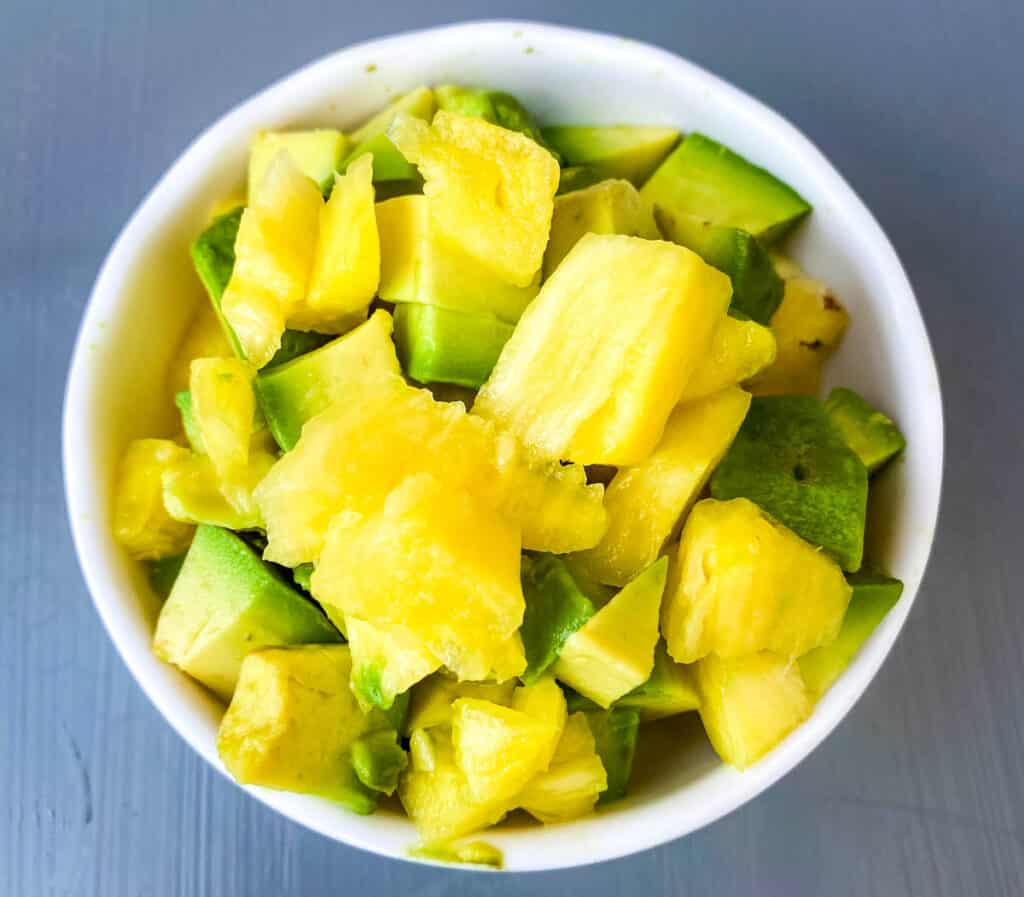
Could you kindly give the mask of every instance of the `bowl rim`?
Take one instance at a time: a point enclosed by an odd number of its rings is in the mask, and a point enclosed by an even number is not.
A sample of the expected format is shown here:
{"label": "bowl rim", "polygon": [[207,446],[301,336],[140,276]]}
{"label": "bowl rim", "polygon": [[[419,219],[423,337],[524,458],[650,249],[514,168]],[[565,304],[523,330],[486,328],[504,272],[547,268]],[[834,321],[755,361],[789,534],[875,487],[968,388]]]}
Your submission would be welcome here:
{"label": "bowl rim", "polygon": [[[851,665],[840,681],[845,685],[820,701],[813,716],[754,767],[742,774],[741,784],[706,805],[696,818],[660,814],[658,825],[621,826],[618,838],[604,838],[595,856],[581,856],[566,843],[564,859],[544,850],[517,863],[508,871],[537,871],[582,866],[615,859],[670,842],[716,821],[756,797],[805,759],[840,723],[873,680],[900,633],[915,600],[935,539],[943,475],[944,433],[940,384],[931,344],[910,282],[888,237],[858,195],[814,144],[784,117],[750,95],[694,63],[664,48],[608,33],[518,19],[482,19],[402,32],[340,48],[296,69],[233,106],[188,145],[139,204],[107,253],[86,304],[72,353],[63,406],[62,453],[66,505],[75,549],[90,596],[109,636],[134,679],[167,722],[207,762],[233,782],[213,751],[177,712],[174,700],[148,671],[118,608],[127,596],[118,595],[90,522],[91,503],[84,479],[89,465],[82,460],[79,437],[89,420],[87,396],[92,382],[87,335],[112,305],[144,235],[159,227],[158,208],[176,195],[178,180],[187,180],[187,171],[252,111],[334,65],[342,58],[366,60],[405,44],[440,37],[466,39],[499,32],[619,54],[625,51],[701,85],[731,107],[763,120],[816,171],[874,249],[874,262],[915,332],[908,336],[922,351],[926,383],[934,389],[930,409],[934,444],[929,447],[929,469],[936,486],[929,519],[916,521],[927,542],[917,582],[909,582],[900,601],[856,660],[856,678]],[[275,791],[238,786],[286,817],[333,840],[392,858],[435,865],[435,861],[398,852],[350,832],[340,833],[310,818]],[[540,829],[549,841],[562,840],[555,829]],[[623,810],[615,817],[618,824],[641,806]],[[562,833],[574,830],[568,823]]]}

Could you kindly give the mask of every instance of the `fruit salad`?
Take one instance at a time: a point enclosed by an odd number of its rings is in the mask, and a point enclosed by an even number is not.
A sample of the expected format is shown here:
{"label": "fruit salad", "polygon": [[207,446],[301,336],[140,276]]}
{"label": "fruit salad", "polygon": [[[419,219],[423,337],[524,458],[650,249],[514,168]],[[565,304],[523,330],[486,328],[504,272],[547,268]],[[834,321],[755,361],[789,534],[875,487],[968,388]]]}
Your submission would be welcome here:
{"label": "fruit salad", "polygon": [[548,826],[576,819],[628,797],[636,746],[649,726],[671,726],[695,712],[722,761],[740,770],[754,764],[804,721],[900,595],[902,585],[864,555],[866,509],[872,482],[905,447],[897,425],[852,389],[819,396],[823,366],[842,338],[848,315],[831,290],[784,256],[784,241],[812,211],[797,191],[708,136],[659,125],[540,125],[514,97],[497,91],[446,85],[413,89],[351,133],[328,127],[254,134],[244,197],[209,197],[214,211],[191,245],[195,272],[206,294],[168,370],[166,402],[176,405],[180,427],[127,445],[116,482],[114,529],[126,552],[148,566],[152,588],[163,600],[152,649],[225,703],[217,746],[224,765],[241,783],[317,795],[365,815],[386,804],[407,813],[419,831],[418,853],[459,862],[501,862],[498,851],[470,837],[516,812]]}

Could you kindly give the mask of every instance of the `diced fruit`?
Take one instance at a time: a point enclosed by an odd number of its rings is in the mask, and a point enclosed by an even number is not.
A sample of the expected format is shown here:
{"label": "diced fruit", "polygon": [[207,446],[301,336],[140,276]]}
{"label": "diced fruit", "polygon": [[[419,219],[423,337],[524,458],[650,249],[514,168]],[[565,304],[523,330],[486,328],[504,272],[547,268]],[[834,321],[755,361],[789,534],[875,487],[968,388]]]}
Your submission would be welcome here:
{"label": "diced fruit", "polygon": [[486,842],[480,841],[474,841],[463,844],[448,844],[414,848],[409,851],[411,856],[451,864],[486,866],[497,869],[503,868],[503,855],[500,849]]}
{"label": "diced fruit", "polygon": [[434,90],[438,109],[464,116],[480,118],[509,130],[521,133],[547,149],[560,161],[560,157],[545,140],[532,115],[514,96],[503,92],[468,88],[455,85],[441,85]]}
{"label": "diced fruit", "polygon": [[[156,656],[175,665],[227,700],[234,691],[244,656],[265,647],[307,643],[327,643],[339,641],[337,633],[320,611],[277,575],[243,541],[227,530],[201,525],[196,534],[174,586],[158,620],[153,646]],[[345,690],[348,694],[347,665]]]}
{"label": "diced fruit", "polygon": [[696,252],[709,264],[729,275],[733,288],[731,310],[742,313],[760,324],[767,325],[782,301],[784,290],[783,279],[776,273],[771,257],[754,236],[740,229],[716,225],[702,217],[679,213],[655,205],[654,214],[662,234],[667,238]]}
{"label": "diced fruit", "polygon": [[285,364],[324,345],[332,339],[332,334],[298,330],[286,329],[281,337],[281,345],[273,357],[263,368],[263,372],[267,372],[277,367]]}
{"label": "diced fruit", "polygon": [[807,542],[825,549],[845,570],[855,571],[860,567],[863,548],[868,486],[867,471],[859,457],[848,447],[818,400],[808,396],[755,397],[734,442],[711,480],[711,495],[718,499],[749,498]]}
{"label": "diced fruit", "polygon": [[338,402],[307,423],[297,446],[279,461],[258,489],[256,497],[269,531],[268,559],[290,566],[317,560],[330,520],[342,510],[367,514],[379,509],[386,495],[407,475],[429,471],[456,492],[461,488],[497,510],[520,527],[525,548],[559,553],[591,546],[599,540],[605,525],[601,486],[586,486],[583,468],[544,461],[488,422],[468,414],[460,403],[436,402],[427,391],[413,389],[396,377],[391,383],[355,384],[343,402]]}
{"label": "diced fruit", "polygon": [[366,322],[347,334],[291,362],[260,373],[254,385],[268,425],[278,445],[289,452],[298,442],[304,423],[337,401],[351,402],[359,384],[384,381],[399,374],[400,368],[391,339],[392,319],[386,311],[378,310]]}
{"label": "diced fruit", "polygon": [[835,640],[799,657],[800,672],[811,696],[816,699],[826,692],[854,658],[862,645],[901,596],[904,584],[899,580],[876,572],[861,571],[847,578],[853,591],[840,631]]}
{"label": "diced fruit", "polygon": [[672,128],[663,127],[611,126],[552,126],[543,128],[541,132],[546,141],[559,152],[568,166],[581,166],[602,178],[619,178],[631,181],[636,186],[642,185],[668,154],[679,138],[679,132]]}
{"label": "diced fruit", "polygon": [[691,663],[711,653],[730,658],[769,650],[793,658],[836,638],[851,592],[836,562],[766,516],[757,506],[744,498],[726,502],[707,500],[697,503],[686,522],[662,611],[662,629],[670,655],[680,663]]}
{"label": "diced fruit", "polygon": [[[231,278],[235,262],[235,246],[244,209],[239,207],[214,218],[204,231],[193,242],[190,250],[195,269],[211,300],[211,306],[234,353],[241,355],[242,349],[222,310],[222,296]],[[200,358],[206,352],[195,355]],[[210,354],[232,354],[230,353],[208,353]]]}
{"label": "diced fruit", "polygon": [[334,800],[359,814],[372,813],[376,806],[376,794],[360,783],[352,766],[351,747],[368,724],[348,688],[349,658],[347,645],[310,645],[301,647],[261,650],[249,654],[241,665],[237,689],[222,720],[217,739],[218,752],[229,771],[240,783],[314,794]]}
{"label": "diced fruit", "polygon": [[786,280],[783,301],[771,319],[771,328],[776,337],[777,353],[775,361],[749,382],[749,388],[756,395],[807,394],[816,396],[819,392],[822,366],[838,346],[849,322],[849,316],[825,284],[807,277],[802,274]]}
{"label": "diced fruit", "polygon": [[410,709],[405,731],[407,735],[417,729],[427,729],[436,726],[450,726],[452,719],[452,706],[455,700],[463,697],[483,700],[511,707],[516,681],[511,679],[501,683],[483,682],[460,682],[443,674],[435,674],[413,687]]}
{"label": "diced fruit", "polygon": [[422,383],[451,383],[475,389],[485,383],[514,327],[491,314],[458,312],[436,306],[402,302],[395,309],[395,341],[402,368],[408,377]]}
{"label": "diced fruit", "polygon": [[548,729],[549,735],[547,750],[540,754],[542,767],[546,769],[551,761],[567,719],[567,707],[564,693],[552,675],[547,675],[530,684],[525,684],[514,691],[512,702],[512,708],[525,714]]}
{"label": "diced fruit", "polygon": [[692,667],[677,663],[669,655],[664,642],[660,640],[655,650],[654,666],[651,675],[647,681],[618,700],[615,707],[637,710],[643,723],[698,709],[700,704]]}
{"label": "diced fruit", "polygon": [[594,578],[605,583],[622,586],[655,561],[728,449],[746,415],[752,397],[742,390],[734,386],[709,397],[678,406],[671,414],[660,442],[653,452],[638,465],[620,468],[606,488],[605,501],[609,524],[602,541],[596,546],[578,555],[579,564]]}
{"label": "diced fruit", "polygon": [[481,120],[439,111],[430,126],[415,118],[398,117],[387,133],[403,154],[418,167],[425,180],[424,192],[428,199],[433,224],[475,260],[515,286],[526,287],[532,283],[540,266],[547,238],[560,168],[553,156],[528,137]]}
{"label": "diced fruit", "polygon": [[890,418],[875,409],[859,395],[850,389],[838,388],[832,391],[825,403],[825,409],[847,443],[861,459],[870,474],[878,470],[905,448],[905,438]]}
{"label": "diced fruit", "polygon": [[606,179],[594,170],[586,166],[569,166],[561,169],[558,189],[556,193],[556,197],[589,187]]}
{"label": "diced fruit", "polygon": [[509,801],[492,801],[476,802],[465,774],[456,764],[451,738],[444,728],[436,727],[429,731],[415,730],[410,739],[410,766],[400,779],[398,793],[405,811],[415,824],[426,846],[442,845],[496,823],[513,807]]}
{"label": "diced fruit", "polygon": [[292,570],[293,579],[298,586],[306,592],[310,592],[311,578],[314,567],[313,563],[308,563],[299,565]]}
{"label": "diced fruit", "polygon": [[811,211],[811,206],[790,187],[762,168],[756,166],[724,146],[699,133],[690,133],[666,159],[644,185],[641,196],[653,206],[658,206],[677,214],[697,216],[716,225],[743,230],[769,243],[778,241]]}
{"label": "diced fruit", "polygon": [[310,178],[323,189],[332,182],[334,173],[347,150],[348,144],[345,135],[337,130],[321,129],[317,130],[282,132],[260,132],[253,138],[250,148],[248,179],[248,195],[251,203],[258,194],[261,183],[273,161],[280,153],[285,152],[292,163],[302,174]]}
{"label": "diced fruit", "polygon": [[383,729],[360,737],[352,745],[351,754],[354,770],[361,783],[371,790],[389,795],[393,794],[397,787],[400,775],[408,765],[408,756],[397,741],[395,730]]}
{"label": "diced fruit", "polygon": [[549,241],[544,255],[543,278],[547,278],[585,233],[618,234],[655,239],[661,239],[650,210],[642,201],[635,187],[626,180],[606,180],[555,199]]}
{"label": "diced fruit", "polygon": [[367,309],[377,290],[380,273],[380,246],[375,216],[374,188],[372,182],[372,157],[366,155],[350,165],[345,175],[335,175],[334,187],[327,203],[321,207],[317,243],[305,302],[288,317],[290,323],[301,328],[331,332],[344,332],[366,317]]}
{"label": "diced fruit", "polygon": [[233,358],[196,359],[192,364],[190,383],[191,408],[198,439],[216,472],[226,496],[236,508],[244,504],[249,496],[248,472],[250,439],[255,411],[255,399],[252,387],[253,371],[246,362]]}
{"label": "diced fruit", "polygon": [[230,280],[221,298],[222,312],[236,336],[246,358],[258,369],[270,361],[279,347],[288,317],[302,302],[305,296],[316,246],[322,197],[316,185],[289,162],[286,154],[280,154],[273,161],[254,200],[242,215],[234,248],[235,261]]}
{"label": "diced fruit", "polygon": [[354,160],[365,154],[373,154],[374,182],[396,182],[415,181],[419,179],[418,171],[399,151],[387,136],[387,132],[396,117],[401,114],[413,116],[428,121],[433,117],[436,106],[433,91],[427,87],[419,87],[395,100],[350,135],[350,145],[354,147],[343,165],[343,169],[352,164]]}
{"label": "diced fruit", "polygon": [[732,659],[724,659],[712,654],[700,661],[696,669],[701,701],[701,718],[712,745],[723,761],[742,770],[762,757],[811,714],[812,704],[796,662],[775,654],[763,652]]}
{"label": "diced fruit", "polygon": [[569,821],[591,812],[599,796],[607,787],[607,775],[596,750],[595,740],[585,716],[581,713],[574,713],[568,718],[548,769],[534,777],[517,797],[522,808],[542,822],[553,823]]}
{"label": "diced fruit", "polygon": [[567,638],[581,627],[596,612],[593,603],[579,588],[562,559],[550,554],[524,555],[522,559],[521,578],[525,603],[525,611],[521,630],[527,666],[521,677],[524,683],[534,683],[556,660]]}
{"label": "diced fruit", "polygon": [[726,316],[713,337],[709,353],[687,382],[680,401],[685,402],[708,396],[745,381],[773,363],[776,356],[776,338],[771,330],[753,321]]}
{"label": "diced fruit", "polygon": [[585,713],[586,719],[594,737],[596,750],[606,774],[607,788],[599,795],[598,804],[606,804],[622,799],[626,795],[631,777],[639,724],[639,714],[633,710],[615,708],[610,710]]}
{"label": "diced fruit", "polygon": [[155,594],[161,599],[165,599],[170,593],[186,556],[182,554],[151,561],[148,565],[148,580]]}
{"label": "diced fruit", "polygon": [[138,439],[129,444],[121,459],[115,493],[114,514],[114,533],[121,545],[136,559],[158,559],[181,554],[188,546],[193,534],[193,527],[174,519],[167,511],[163,502],[162,478],[165,471],[174,464],[190,456],[188,450],[170,440],[160,439]]}
{"label": "diced fruit", "polygon": [[475,403],[473,412],[503,425],[547,457],[589,464],[628,465],[638,463],[653,450],[689,376],[708,352],[715,331],[725,314],[730,292],[729,279],[688,250],[669,243],[618,235],[586,234],[561,263],[522,318]]}
{"label": "diced fruit", "polygon": [[519,674],[526,667],[518,631],[524,608],[519,578],[519,538],[517,529],[471,496],[427,473],[408,477],[391,492],[379,511],[365,516],[342,513],[331,523],[324,549],[312,578],[313,593],[331,615],[339,613],[378,625],[403,626],[420,638],[425,648],[461,679],[480,680],[492,677],[500,681]]}
{"label": "diced fruit", "polygon": [[191,392],[187,389],[175,393],[175,404],[178,408],[184,433],[193,451],[199,454],[205,454],[201,435],[193,413]]}
{"label": "diced fruit", "polygon": [[203,357],[233,357],[235,353],[226,335],[226,331],[219,318],[215,306],[210,302],[201,302],[191,322],[182,339],[175,356],[168,368],[167,383],[171,392],[175,394],[188,389],[192,360]]}
{"label": "diced fruit", "polygon": [[517,321],[538,290],[539,275],[524,286],[515,286],[464,251],[444,234],[432,221],[430,201],[422,194],[398,197],[379,203],[376,209],[381,248],[380,298],[390,302],[426,304],[468,313],[493,314],[510,324]]}
{"label": "diced fruit", "polygon": [[374,625],[350,616],[345,618],[345,629],[353,659],[352,688],[362,706],[389,709],[397,696],[407,691],[410,687],[438,669],[441,664],[416,633],[403,626],[382,624]]}
{"label": "diced fruit", "polygon": [[554,672],[558,679],[605,708],[649,679],[653,668],[655,647],[658,641],[659,612],[667,574],[667,558],[661,558],[631,582],[565,641],[554,667]]}

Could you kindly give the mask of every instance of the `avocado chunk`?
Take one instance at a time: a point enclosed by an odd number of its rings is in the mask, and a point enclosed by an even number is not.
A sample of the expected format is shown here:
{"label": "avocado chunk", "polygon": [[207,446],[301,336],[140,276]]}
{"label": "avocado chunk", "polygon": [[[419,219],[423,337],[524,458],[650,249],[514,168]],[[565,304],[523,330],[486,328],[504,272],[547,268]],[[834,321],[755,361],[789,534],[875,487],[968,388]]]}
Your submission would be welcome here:
{"label": "avocado chunk", "polygon": [[316,182],[323,191],[333,182],[333,176],[348,147],[348,140],[341,131],[330,129],[281,132],[260,132],[254,137],[250,147],[248,178],[248,194],[250,203],[271,163],[279,153],[286,152],[292,162],[302,173]]}
{"label": "avocado chunk", "polygon": [[533,684],[555,662],[566,640],[595,614],[594,604],[581,590],[562,559],[550,554],[527,554],[522,557],[521,580],[526,607],[520,632],[527,661],[527,668],[520,677],[525,684]]}
{"label": "avocado chunk", "polygon": [[564,195],[593,185],[605,180],[598,172],[586,166],[571,166],[560,169],[559,184],[556,192],[556,196]]}
{"label": "avocado chunk", "polygon": [[456,85],[440,85],[434,91],[438,109],[469,117],[481,118],[493,124],[525,135],[547,149],[561,162],[561,156],[545,139],[530,112],[513,96],[505,92],[469,88]]}
{"label": "avocado chunk", "polygon": [[174,398],[175,404],[179,411],[184,432],[193,451],[198,454],[205,454],[202,439],[202,435],[196,421],[192,406],[192,398],[190,390],[183,390],[176,393]]}
{"label": "avocado chunk", "polygon": [[661,232],[667,239],[693,250],[706,262],[729,276],[734,288],[729,311],[738,312],[761,325],[768,325],[783,298],[784,286],[782,278],[777,274],[771,257],[758,240],[749,233],[740,229],[715,225],[709,220],[655,205],[654,215]]}
{"label": "avocado chunk", "polygon": [[907,442],[894,422],[872,406],[853,390],[836,387],[825,401],[825,409],[849,446],[858,454],[870,474],[875,472],[904,450]]}
{"label": "avocado chunk", "polygon": [[283,365],[260,371],[254,381],[254,387],[269,428],[279,446],[289,452],[299,440],[304,423],[335,401],[344,399],[347,391],[355,384],[386,379],[400,374],[400,368],[391,339],[392,319],[386,311],[378,310],[367,321],[348,333]]}
{"label": "avocado chunk", "polygon": [[393,794],[397,787],[399,778],[408,764],[408,756],[397,741],[397,733],[392,729],[382,729],[363,736],[353,743],[351,751],[352,761],[357,778],[369,789],[389,795]]}
{"label": "avocado chunk", "polygon": [[241,665],[237,689],[219,727],[217,749],[226,767],[240,783],[317,795],[339,802],[356,813],[372,813],[377,804],[377,794],[362,783],[353,767],[353,745],[372,723],[360,710],[348,687],[350,658],[346,645],[309,645],[300,647],[260,650],[248,655]]}
{"label": "avocado chunk", "polygon": [[735,440],[711,480],[712,497],[723,500],[746,496],[806,541],[825,549],[846,571],[853,572],[861,567],[868,488],[866,468],[860,458],[848,447],[818,399],[807,396],[755,397]]}
{"label": "avocado chunk", "polygon": [[736,384],[742,383],[774,363],[777,353],[776,339],[771,329],[751,320],[742,319],[730,314],[720,324],[714,335],[711,347],[706,357],[689,378],[680,400],[682,404],[713,395]]}
{"label": "avocado chunk", "polygon": [[339,641],[338,633],[318,608],[293,589],[239,537],[225,529],[205,525],[199,526],[176,581],[158,619],[153,646],[156,656],[182,669],[224,699],[231,699],[244,657],[251,652],[265,647],[310,643],[330,643]]}
{"label": "avocado chunk", "polygon": [[420,682],[408,693],[411,697],[407,719],[401,731],[406,735],[417,729],[426,729],[438,726],[450,726],[452,721],[452,705],[458,699],[464,697],[478,699],[505,706],[512,706],[513,693],[517,683],[514,678],[501,683],[487,682],[460,682],[443,673],[437,673]]}
{"label": "avocado chunk", "polygon": [[164,599],[169,595],[184,562],[185,555],[181,554],[147,562],[148,580],[154,592],[159,598]]}
{"label": "avocado chunk", "polygon": [[484,841],[474,841],[461,844],[449,844],[415,847],[408,852],[411,857],[452,864],[485,866],[500,870],[503,865],[503,855],[500,849]]}
{"label": "avocado chunk", "polygon": [[622,799],[627,793],[632,771],[640,718],[636,710],[615,708],[607,711],[588,712],[586,716],[595,741],[595,746],[607,776],[607,786],[598,799],[598,804],[606,804]]}
{"label": "avocado chunk", "polygon": [[718,226],[743,230],[769,244],[777,242],[811,211],[811,207],[798,193],[764,169],[754,165],[726,147],[699,133],[690,133],[665,160],[644,185],[641,193],[646,201],[678,215],[690,215]]}
{"label": "avocado chunk", "polygon": [[514,327],[492,315],[480,313],[467,313],[416,303],[401,303],[396,306],[394,315],[395,339],[399,360],[406,375],[419,383],[448,383],[476,389],[486,381]]}
{"label": "avocado chunk", "polygon": [[604,708],[647,681],[653,670],[655,648],[658,640],[660,606],[666,580],[668,559],[662,556],[621,590],[612,600],[565,640],[554,667],[554,674],[560,680]]}
{"label": "avocado chunk", "polygon": [[548,277],[585,233],[610,234],[621,234],[656,239],[660,236],[650,211],[641,200],[636,188],[626,180],[605,180],[595,185],[556,197],[549,238],[543,261],[543,278]]}
{"label": "avocado chunk", "polygon": [[407,161],[387,135],[387,130],[398,115],[403,114],[430,121],[436,108],[434,93],[429,87],[421,86],[395,100],[352,133],[349,138],[351,150],[339,169],[343,172],[357,157],[372,152],[374,183],[409,185],[410,190],[422,187],[422,180],[416,167]]}
{"label": "avocado chunk", "polygon": [[835,640],[802,656],[798,661],[801,674],[810,694],[816,699],[826,692],[854,658],[861,646],[899,599],[903,590],[903,582],[876,571],[863,570],[847,577],[852,589],[852,596],[838,636]]}
{"label": "avocado chunk", "polygon": [[543,128],[541,132],[544,138],[562,157],[567,166],[583,168],[594,174],[598,179],[617,178],[628,180],[638,187],[646,181],[668,154],[679,139],[679,132],[673,128],[663,127],[557,125]]}

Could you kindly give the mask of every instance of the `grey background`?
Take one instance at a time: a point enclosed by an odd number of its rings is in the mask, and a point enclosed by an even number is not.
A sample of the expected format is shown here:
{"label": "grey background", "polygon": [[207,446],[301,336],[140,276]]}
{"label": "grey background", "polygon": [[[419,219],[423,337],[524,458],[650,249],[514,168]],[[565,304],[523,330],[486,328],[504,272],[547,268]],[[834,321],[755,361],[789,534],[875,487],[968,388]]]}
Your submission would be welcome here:
{"label": "grey background", "polygon": [[[619,894],[812,895],[1019,895],[1024,893],[1024,752],[1022,552],[1022,293],[1024,10],[1021,0],[863,0],[859,2],[679,2],[372,3],[167,0],[4,0],[0,5],[0,421],[0,895],[204,896],[317,895]],[[925,585],[898,648],[864,699],[827,743],[778,786],[740,811],[688,839],[621,861],[564,873],[500,878],[412,867],[333,844],[277,817],[206,768],[157,716],[110,646],[82,584],[65,522],[59,461],[59,416],[67,361],[88,290],[109,244],[143,194],[195,134],[239,99],[315,56],[358,40],[397,30],[487,15],[531,17],[616,31],[681,52],[759,96],[801,126],[849,178],[890,233],[918,291],[942,372],[948,427],[948,457],[941,527]]]}

